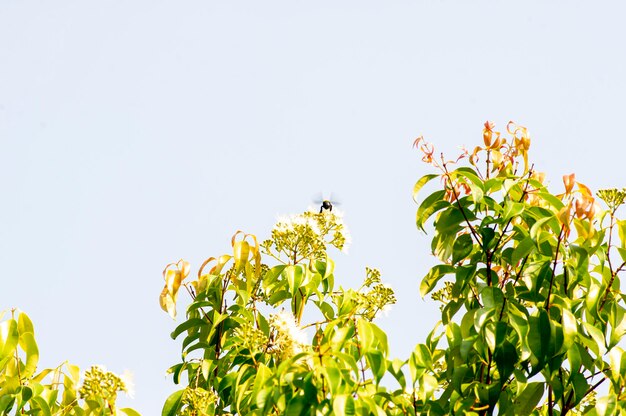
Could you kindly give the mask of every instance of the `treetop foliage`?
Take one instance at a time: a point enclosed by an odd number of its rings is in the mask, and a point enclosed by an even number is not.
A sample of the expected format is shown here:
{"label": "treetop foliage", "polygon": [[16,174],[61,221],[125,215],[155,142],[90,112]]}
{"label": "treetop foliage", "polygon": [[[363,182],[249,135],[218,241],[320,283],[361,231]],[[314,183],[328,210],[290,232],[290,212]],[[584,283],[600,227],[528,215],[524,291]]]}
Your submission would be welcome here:
{"label": "treetop foliage", "polygon": [[[346,232],[341,218],[331,212],[307,212],[278,222],[268,240],[259,245],[256,237],[238,232],[232,239],[233,253],[205,261],[196,280],[185,284],[192,299],[184,321],[171,336],[182,338],[183,360],[170,369],[177,384],[186,371],[185,388],[173,394],[165,405],[164,414],[336,414],[391,415],[496,414],[518,415],[615,414],[623,409],[626,357],[619,343],[626,331],[619,273],[626,267],[626,222],[615,216],[626,195],[623,190],[603,190],[597,195],[609,208],[603,210],[594,194],[572,174],[563,176],[564,191],[555,195],[546,188],[545,175],[535,170],[529,159],[530,139],[527,129],[511,122],[507,125],[508,138],[487,121],[483,130],[483,144],[451,160],[435,155],[434,147],[420,136],[414,144],[435,172],[419,178],[412,193],[418,205],[415,225],[421,230],[433,227],[431,249],[438,262],[421,281],[420,293],[441,303],[441,317],[424,343],[417,345],[408,359],[390,358],[387,336],[373,321],[378,313],[396,300],[392,290],[380,282],[380,272],[367,268],[365,282],[358,291],[335,286],[334,265],[326,250],[329,244],[342,249]],[[181,262],[167,267],[161,305],[174,316],[176,291],[187,274],[188,264]],[[211,397],[199,407],[186,397],[197,390]],[[440,187],[422,198],[421,189],[438,178]],[[609,393],[598,399],[598,387],[604,384]]]}
{"label": "treetop foliage", "polygon": [[[429,296],[440,306],[440,317],[423,343],[419,343],[407,358],[390,357],[388,336],[374,321],[397,300],[392,289],[382,282],[380,271],[367,266],[359,289],[344,288],[336,275],[331,248],[345,250],[351,239],[341,214],[328,209],[280,218],[266,241],[238,230],[231,239],[231,252],[205,260],[192,276],[190,264],[183,260],[167,265],[163,273],[165,283],[159,299],[161,308],[175,319],[181,287],[190,297],[183,319],[170,336],[181,343],[181,359],[168,369],[175,384],[182,386],[166,400],[162,415],[542,415],[626,415],[626,355],[622,347],[626,331],[625,296],[621,289],[621,277],[626,267],[626,221],[616,215],[626,199],[625,189],[605,189],[595,194],[572,174],[563,176],[562,187],[556,194],[548,189],[545,175],[536,170],[530,159],[530,137],[527,129],[510,121],[503,135],[491,122],[484,123],[482,144],[449,161],[421,136],[413,144],[432,171],[417,180],[412,193],[417,204],[416,227],[431,234],[431,252],[437,262],[420,281],[420,296]],[[35,374],[38,353],[30,320],[23,313],[0,322],[0,414],[116,414],[115,394],[128,388],[121,378],[97,366],[89,370],[80,384],[78,369],[68,364]],[[137,414],[131,409],[118,409],[128,415]]]}

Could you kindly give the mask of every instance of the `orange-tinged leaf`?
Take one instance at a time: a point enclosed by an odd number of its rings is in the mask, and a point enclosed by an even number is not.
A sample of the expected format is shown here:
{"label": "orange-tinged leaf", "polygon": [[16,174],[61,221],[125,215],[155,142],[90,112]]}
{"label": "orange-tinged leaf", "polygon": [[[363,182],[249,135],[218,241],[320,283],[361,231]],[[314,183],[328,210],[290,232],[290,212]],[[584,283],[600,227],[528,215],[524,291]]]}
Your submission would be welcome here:
{"label": "orange-tinged leaf", "polygon": [[182,274],[182,280],[183,280],[188,276],[190,269],[190,263],[181,259],[177,264],[177,266],[181,272]]}
{"label": "orange-tinged leaf", "polygon": [[163,274],[165,281],[165,285],[159,298],[161,308],[169,314],[172,318],[176,318],[176,303],[177,295],[183,280],[188,275],[190,268],[190,264],[182,259],[175,264],[173,263],[167,265],[163,272]]}
{"label": "orange-tinged leaf", "polygon": [[575,174],[573,173],[569,175],[563,175],[563,181],[565,188],[566,194],[570,194],[573,189],[575,182]]}
{"label": "orange-tinged leaf", "polygon": [[575,182],[578,186],[579,191],[586,197],[590,197],[593,198],[593,194],[591,190],[585,185],[579,182]]}
{"label": "orange-tinged leaf", "polygon": [[181,275],[179,271],[169,270],[166,276],[166,286],[167,290],[171,295],[175,297],[180,287],[181,283]]}
{"label": "orange-tinged leaf", "polygon": [[501,152],[497,150],[492,150],[491,153],[491,160],[493,164],[494,168],[494,169],[500,166],[502,162],[503,158],[503,156]]}
{"label": "orange-tinged leaf", "polygon": [[236,239],[239,234],[243,234],[244,235],[243,239],[245,239],[246,234],[242,231],[241,230],[237,230],[233,236],[232,235],[231,242],[231,246],[233,246],[234,247]]}
{"label": "orange-tinged leaf", "polygon": [[486,128],[483,133],[483,138],[485,146],[489,148],[490,147],[491,147],[492,136],[492,132],[490,130],[486,130]]}
{"label": "orange-tinged leaf", "polygon": [[171,296],[166,286],[162,291],[159,298],[159,303],[162,309],[170,315],[174,320],[176,316],[175,300]]}

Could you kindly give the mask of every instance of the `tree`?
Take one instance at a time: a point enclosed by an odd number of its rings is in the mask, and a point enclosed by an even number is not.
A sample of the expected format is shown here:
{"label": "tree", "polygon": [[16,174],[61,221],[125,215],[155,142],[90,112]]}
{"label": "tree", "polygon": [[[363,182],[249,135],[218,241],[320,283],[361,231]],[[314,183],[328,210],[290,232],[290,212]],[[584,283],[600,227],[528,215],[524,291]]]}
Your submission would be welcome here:
{"label": "tree", "polygon": [[[182,361],[170,368],[175,383],[186,386],[167,398],[163,415],[265,414],[316,415],[345,414],[382,415],[451,414],[562,415],[571,414],[608,415],[626,413],[626,356],[619,344],[626,332],[623,294],[620,290],[620,274],[626,266],[626,222],[615,215],[626,196],[626,190],[602,190],[597,195],[607,206],[603,210],[589,188],[575,180],[574,174],[563,176],[564,191],[557,195],[548,190],[543,176],[529,162],[530,138],[525,128],[509,122],[507,130],[511,137],[506,139],[487,121],[483,131],[484,144],[452,161],[436,157],[433,146],[420,137],[415,144],[436,172],[418,179],[413,192],[415,199],[426,184],[438,178],[441,186],[418,203],[416,222],[421,231],[433,220],[432,251],[439,261],[422,280],[420,292],[441,303],[441,318],[425,341],[406,360],[390,359],[386,334],[373,322],[378,313],[396,300],[391,289],[381,283],[379,270],[366,268],[364,283],[358,290],[335,287],[334,262],[328,255],[328,245],[343,249],[348,236],[341,217],[331,211],[304,213],[278,221],[269,239],[260,244],[255,236],[238,231],[231,240],[232,253],[205,260],[193,281],[187,281],[191,266],[183,260],[165,267],[165,286],[160,298],[162,308],[175,318],[178,292],[182,285],[192,298],[183,321],[171,335],[182,340]],[[608,393],[597,399],[598,388],[604,384]]]}
{"label": "tree", "polygon": [[93,366],[82,375],[78,366],[65,362],[55,368],[44,369],[38,373],[36,372],[39,359],[39,351],[34,334],[34,326],[27,314],[13,309],[10,318],[3,319],[5,312],[0,312],[0,415],[13,415],[24,414],[49,416],[54,415],[82,416],[95,415],[101,416],[124,414],[131,416],[139,416],[137,412],[130,408],[118,409],[115,404],[118,392],[129,392],[129,382],[100,366]]}

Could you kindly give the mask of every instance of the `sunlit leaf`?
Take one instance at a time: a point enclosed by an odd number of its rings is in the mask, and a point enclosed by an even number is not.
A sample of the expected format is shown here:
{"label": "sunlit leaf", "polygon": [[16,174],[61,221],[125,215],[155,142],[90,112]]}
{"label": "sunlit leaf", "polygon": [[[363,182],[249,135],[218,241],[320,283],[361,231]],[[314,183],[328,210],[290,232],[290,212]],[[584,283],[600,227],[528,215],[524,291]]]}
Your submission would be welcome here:
{"label": "sunlit leaf", "polygon": [[416,203],[420,203],[417,199],[418,194],[424,185],[433,179],[438,177],[441,175],[435,174],[427,174],[418,180],[414,186],[412,194],[413,198]]}
{"label": "sunlit leaf", "polygon": [[436,212],[449,206],[451,206],[449,202],[444,200],[445,192],[444,190],[434,192],[430,195],[422,202],[417,211],[416,218],[416,225],[420,230],[425,231],[423,225],[428,219],[432,215]]}
{"label": "sunlit leaf", "polygon": [[532,382],[527,384],[523,391],[518,396],[514,401],[515,410],[515,414],[521,416],[530,415],[538,404],[544,392],[544,383],[540,382]]}
{"label": "sunlit leaf", "polygon": [[426,276],[422,280],[420,287],[420,293],[422,297],[423,297],[431,291],[432,291],[435,286],[440,279],[447,274],[455,273],[455,267],[448,265],[437,265],[430,269],[430,270]]}
{"label": "sunlit leaf", "polygon": [[167,399],[163,407],[162,412],[162,416],[176,416],[181,408],[181,404],[184,390],[180,390],[171,394]]}
{"label": "sunlit leaf", "polygon": [[38,347],[32,332],[27,332],[19,335],[19,344],[21,348],[25,351],[26,355],[26,360],[24,369],[21,373],[21,377],[25,379],[29,378],[35,372],[39,359],[39,352]]}

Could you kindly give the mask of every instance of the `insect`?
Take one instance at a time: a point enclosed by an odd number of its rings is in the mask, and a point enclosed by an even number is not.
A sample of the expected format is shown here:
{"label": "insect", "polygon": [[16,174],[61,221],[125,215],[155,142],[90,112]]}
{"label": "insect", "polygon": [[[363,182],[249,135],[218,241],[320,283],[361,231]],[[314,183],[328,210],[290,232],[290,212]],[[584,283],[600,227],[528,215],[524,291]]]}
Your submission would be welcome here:
{"label": "insect", "polygon": [[332,211],[333,206],[332,205],[331,201],[327,200],[323,200],[320,209],[320,213],[321,213],[325,210]]}
{"label": "insect", "polygon": [[334,199],[335,198],[329,197],[323,197],[321,194],[317,197],[313,199],[316,204],[320,204],[320,209],[319,213],[328,212],[332,211],[333,207],[333,205],[339,205],[341,204]]}

